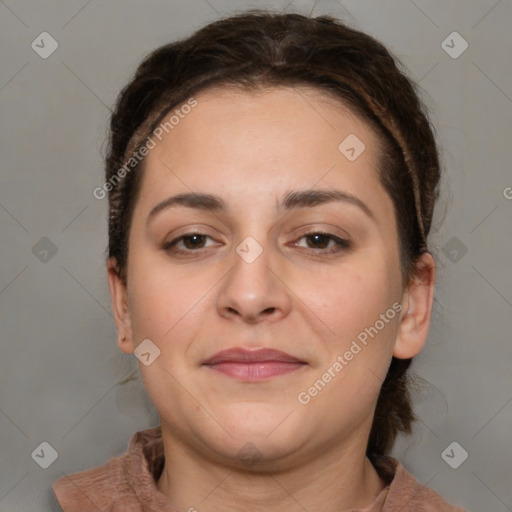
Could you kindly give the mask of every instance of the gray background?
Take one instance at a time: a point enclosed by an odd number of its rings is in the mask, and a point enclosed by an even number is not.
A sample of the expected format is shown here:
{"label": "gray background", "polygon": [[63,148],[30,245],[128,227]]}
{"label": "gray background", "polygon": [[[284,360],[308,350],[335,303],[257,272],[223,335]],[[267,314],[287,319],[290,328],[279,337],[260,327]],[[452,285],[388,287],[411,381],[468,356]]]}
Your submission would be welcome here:
{"label": "gray background", "polygon": [[[116,0],[36,1],[0,0],[0,98],[1,120],[0,228],[1,232],[0,258],[0,511],[57,510],[50,485],[61,475],[95,467],[124,452],[133,432],[159,424],[138,379],[121,386],[116,384],[136,368],[135,359],[118,351],[105,270],[107,200],[95,200],[91,191],[102,183],[104,145],[109,108],[145,54],[160,45],[186,35],[213,20],[242,9],[257,6],[309,14],[315,3],[311,0],[246,2],[239,0],[136,1]],[[413,78],[420,82],[438,134],[446,170],[440,206],[431,240],[439,265],[434,317],[427,347],[417,359],[414,370],[425,381],[415,396],[416,410],[421,419],[410,438],[400,438],[393,453],[420,482],[438,491],[446,500],[472,511],[512,511],[512,379],[511,375],[512,279],[512,175],[511,171],[512,65],[512,4],[511,0],[435,1],[320,0],[311,15],[330,13],[382,40],[405,64]],[[30,45],[45,30],[58,42],[58,48],[47,60],[40,57]],[[48,442],[59,454],[50,468],[42,469],[31,455],[41,442]],[[440,455],[453,440],[469,453],[468,459],[455,470]],[[440,44],[455,30],[470,44],[457,59],[448,55]],[[457,446],[453,456],[460,457],[461,449]]]}

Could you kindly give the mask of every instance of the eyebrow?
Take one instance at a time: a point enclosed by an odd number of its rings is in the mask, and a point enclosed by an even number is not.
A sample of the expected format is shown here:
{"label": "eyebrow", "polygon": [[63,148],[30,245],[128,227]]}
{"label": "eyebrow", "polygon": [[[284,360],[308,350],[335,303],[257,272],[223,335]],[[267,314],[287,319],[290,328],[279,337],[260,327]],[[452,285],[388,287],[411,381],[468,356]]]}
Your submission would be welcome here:
{"label": "eyebrow", "polygon": [[[375,216],[368,206],[360,199],[353,195],[347,192],[339,190],[316,190],[306,190],[290,191],[285,194],[281,202],[277,206],[279,210],[289,211],[294,209],[303,208],[314,207],[328,203],[337,202],[342,202],[354,205],[360,208],[367,216],[376,221]],[[155,205],[150,212],[147,219],[147,224],[161,211],[174,207],[179,206],[207,211],[219,212],[227,210],[227,206],[222,198],[210,194],[200,193],[183,193],[168,198]]]}

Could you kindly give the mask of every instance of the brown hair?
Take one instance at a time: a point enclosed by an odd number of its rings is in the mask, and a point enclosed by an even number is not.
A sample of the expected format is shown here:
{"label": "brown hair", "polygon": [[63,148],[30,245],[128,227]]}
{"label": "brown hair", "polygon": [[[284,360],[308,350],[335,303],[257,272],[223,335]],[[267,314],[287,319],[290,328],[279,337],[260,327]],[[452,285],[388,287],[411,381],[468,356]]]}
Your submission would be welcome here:
{"label": "brown hair", "polygon": [[[430,230],[440,175],[438,155],[433,128],[417,92],[417,86],[400,70],[401,64],[381,43],[329,16],[310,18],[297,14],[278,14],[255,9],[209,24],[188,38],[161,47],[149,54],[139,66],[131,82],[121,91],[111,118],[109,144],[106,159],[106,180],[111,183],[116,173],[138,150],[168,112],[199,92],[213,86],[231,85],[247,91],[276,86],[312,86],[336,99],[367,121],[381,141],[380,180],[393,201],[397,221],[403,282],[407,284],[414,275],[417,259],[427,251],[427,236]],[[399,432],[408,434],[415,419],[410,398],[408,369],[412,360],[393,358],[380,391],[367,447],[367,455],[373,462],[390,451]],[[120,278],[126,283],[128,243],[132,214],[140,188],[142,173],[139,164],[109,191],[109,236],[108,257],[115,257]]]}

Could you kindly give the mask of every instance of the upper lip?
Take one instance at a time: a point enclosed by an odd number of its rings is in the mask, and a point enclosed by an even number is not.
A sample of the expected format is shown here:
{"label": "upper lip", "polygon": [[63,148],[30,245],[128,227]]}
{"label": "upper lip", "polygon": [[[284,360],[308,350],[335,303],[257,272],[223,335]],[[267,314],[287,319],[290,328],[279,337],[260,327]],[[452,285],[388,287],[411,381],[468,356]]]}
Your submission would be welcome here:
{"label": "upper lip", "polygon": [[295,363],[305,363],[305,362],[285,352],[274,349],[266,348],[254,349],[250,350],[240,347],[235,347],[224,350],[218,352],[203,362],[204,365],[211,365],[226,362],[265,362],[269,361]]}

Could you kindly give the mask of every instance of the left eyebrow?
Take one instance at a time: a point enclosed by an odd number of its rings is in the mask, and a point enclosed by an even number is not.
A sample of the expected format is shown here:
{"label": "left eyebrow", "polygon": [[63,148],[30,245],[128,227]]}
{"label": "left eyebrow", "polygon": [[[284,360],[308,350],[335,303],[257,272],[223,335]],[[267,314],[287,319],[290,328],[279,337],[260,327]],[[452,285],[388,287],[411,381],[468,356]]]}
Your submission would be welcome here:
{"label": "left eyebrow", "polygon": [[[309,190],[289,191],[284,195],[282,200],[277,206],[278,209],[287,211],[295,209],[313,207],[332,202],[345,202],[359,207],[367,216],[376,221],[375,216],[368,206],[360,199],[353,195],[347,192],[339,190],[314,190]],[[147,219],[147,223],[160,212],[169,208],[180,206],[202,210],[219,211],[225,211],[228,207],[222,198],[210,194],[200,193],[184,193],[167,198],[153,207],[150,212]]]}
{"label": "left eyebrow", "polygon": [[376,222],[376,218],[370,208],[359,198],[347,192],[339,190],[312,190],[292,191],[286,193],[279,207],[285,210],[290,210],[298,208],[313,207],[331,202],[345,202],[359,207],[367,216]]}

